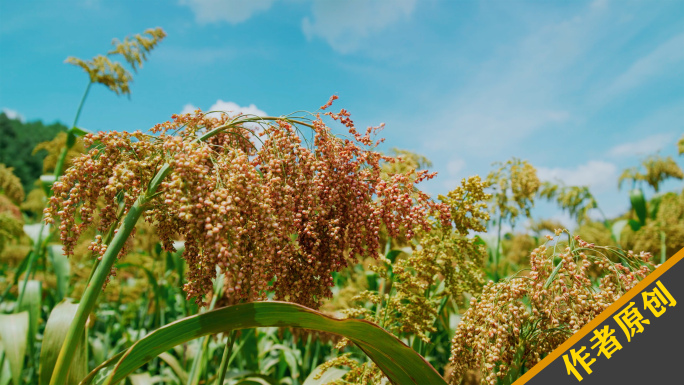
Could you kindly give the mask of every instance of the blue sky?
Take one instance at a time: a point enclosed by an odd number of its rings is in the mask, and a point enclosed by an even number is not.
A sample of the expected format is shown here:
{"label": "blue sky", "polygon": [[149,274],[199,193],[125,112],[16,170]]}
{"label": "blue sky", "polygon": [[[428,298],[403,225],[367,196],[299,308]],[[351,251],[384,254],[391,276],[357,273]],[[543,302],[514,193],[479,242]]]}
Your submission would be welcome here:
{"label": "blue sky", "polygon": [[[160,25],[169,34],[135,76],[130,100],[98,86],[91,91],[79,125],[90,130],[144,130],[191,106],[243,108],[279,116],[298,110],[317,110],[333,93],[340,97],[334,108],[347,108],[359,127],[385,123],[386,149],[397,146],[429,156],[440,175],[424,187],[432,194],[445,193],[469,174],[487,175],[492,163],[515,156],[532,162],[543,179],[561,178],[568,184],[589,185],[607,215],[617,215],[629,207],[626,191],[618,192],[616,180],[622,169],[637,165],[645,155],[657,152],[676,157],[676,141],[684,132],[684,2],[659,0],[533,1],[456,1],[436,0],[358,1],[264,0],[242,1],[195,0],[167,1],[0,1],[0,108],[29,120],[71,122],[87,80],[85,72],[63,62],[68,55],[88,59],[109,49],[110,41]],[[535,215],[563,217],[549,205],[540,204]],[[665,188],[681,190],[682,182],[669,182]]]}

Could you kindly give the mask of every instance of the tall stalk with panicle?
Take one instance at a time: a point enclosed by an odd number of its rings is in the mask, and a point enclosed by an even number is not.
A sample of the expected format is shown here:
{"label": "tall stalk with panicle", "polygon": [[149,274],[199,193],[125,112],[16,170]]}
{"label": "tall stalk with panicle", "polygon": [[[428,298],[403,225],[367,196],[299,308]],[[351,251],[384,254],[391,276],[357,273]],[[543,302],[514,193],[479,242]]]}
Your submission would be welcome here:
{"label": "tall stalk with panicle", "polygon": [[496,247],[491,253],[489,274],[491,279],[498,281],[501,277],[499,270],[501,251],[502,225],[506,222],[513,226],[518,216],[522,213],[529,218],[531,209],[534,204],[534,197],[541,184],[537,176],[535,168],[526,161],[514,158],[504,163],[497,163],[499,167],[488,175],[487,182],[493,189],[493,203],[491,208],[497,230]]}
{"label": "tall stalk with panicle", "polygon": [[[226,291],[233,299],[251,301],[265,299],[269,292],[281,299],[316,308],[324,298],[331,296],[332,274],[358,255],[373,255],[378,246],[380,224],[395,237],[400,229],[429,228],[425,213],[432,212],[447,221],[449,215],[447,207],[433,202],[413,185],[433,176],[425,172],[392,175],[389,181],[381,178],[380,162],[386,158],[372,150],[378,143],[371,139],[373,128],[359,134],[345,109],[328,115],[346,125],[353,139],[341,140],[318,118],[227,116],[216,118],[199,113],[174,116],[174,120],[153,127],[153,134],[112,132],[86,135],[84,141],[92,149],[78,160],[53,187],[54,193],[46,214],[46,222],[58,221],[66,255],[71,255],[80,235],[95,224],[94,217],[98,216],[97,231],[102,234],[115,234],[109,243],[99,235],[89,247],[98,261],[58,358],[51,385],[62,383],[75,349],[74,341],[79,336],[103,286],[115,272],[112,268],[117,258],[125,255],[137,221],[142,216],[155,227],[165,249],[173,252],[173,239],[185,239],[184,257],[188,263],[186,292],[200,304],[211,290],[219,267],[227,280]],[[254,123],[261,124],[259,136],[265,138],[258,149],[250,140]],[[314,142],[306,145],[299,130],[303,126],[313,130]],[[107,204],[103,207],[97,206],[102,197]]]}
{"label": "tall stalk with panicle", "polygon": [[[92,85],[98,83],[103,84],[118,95],[122,94],[130,95],[129,84],[132,80],[132,75],[126,70],[122,64],[111,60],[110,56],[117,54],[122,55],[127,63],[136,71],[142,66],[143,61],[147,59],[147,55],[167,34],[160,28],[146,30],[144,34],[125,38],[122,43],[116,39],[112,42],[114,48],[105,55],[99,55],[89,61],[85,61],[74,57],[67,58],[65,62],[77,65],[84,69],[89,74],[89,80],[76,112],[73,123],[67,132],[66,144],[61,150],[55,166],[53,178],[40,177],[48,196],[51,192],[50,187],[62,175],[69,150],[75,145],[78,136],[83,136],[86,132],[77,126],[84,105]],[[37,259],[46,254],[46,247],[51,238],[50,234],[44,237],[44,227],[41,227],[36,241],[30,255],[26,275],[16,309],[20,307],[29,276]]]}

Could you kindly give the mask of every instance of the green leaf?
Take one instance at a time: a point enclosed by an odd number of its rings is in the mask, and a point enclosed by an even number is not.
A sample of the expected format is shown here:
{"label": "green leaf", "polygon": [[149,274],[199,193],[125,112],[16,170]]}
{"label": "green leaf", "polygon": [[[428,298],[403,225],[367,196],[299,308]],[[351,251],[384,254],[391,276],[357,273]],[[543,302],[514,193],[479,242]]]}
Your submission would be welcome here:
{"label": "green leaf", "polygon": [[[41,281],[33,280],[26,281],[25,291],[23,295],[19,296],[23,299],[19,307],[19,311],[28,311],[29,315],[29,319],[28,342],[30,351],[32,351],[38,329],[38,322],[41,318],[41,306],[42,290]],[[23,291],[21,285],[20,285],[18,290]]]}
{"label": "green leaf", "polygon": [[233,372],[226,375],[225,379],[227,380],[243,379],[239,381],[243,381],[248,379],[253,381],[256,377],[257,378],[264,381],[268,385],[278,385],[281,383],[275,379],[270,377],[256,372],[250,371],[239,371],[237,372]]}
{"label": "green leaf", "polygon": [[9,362],[4,353],[4,348],[3,350],[2,345],[0,342],[0,385],[8,385],[12,378]]}
{"label": "green leaf", "polygon": [[59,302],[67,295],[70,278],[70,264],[68,258],[63,252],[61,245],[51,245],[48,249],[51,264],[57,280],[57,291],[55,299],[56,302]]}
{"label": "green leaf", "polygon": [[0,385],[8,385],[11,380],[12,382],[12,372],[9,367],[9,360],[4,359],[5,358],[3,354],[2,361],[2,367],[0,371]]}
{"label": "green leaf", "polygon": [[646,202],[643,191],[640,189],[634,189],[630,191],[630,200],[632,208],[635,212],[639,220],[641,226],[645,225],[646,221],[647,213],[647,209]]}
{"label": "green leaf", "polygon": [[243,379],[237,382],[236,385],[272,385],[267,381],[259,377],[251,377]]}
{"label": "green leaf", "polygon": [[88,131],[88,130],[78,127],[74,126],[70,129],[71,132],[77,136],[81,136],[81,137],[86,135],[91,132]]}
{"label": "green leaf", "polygon": [[648,212],[650,219],[656,219],[657,214],[664,195],[660,194],[660,195],[653,196],[649,201],[648,204]]}
{"label": "green leaf", "polygon": [[628,222],[629,225],[632,230],[636,232],[637,231],[641,228],[641,224],[637,221],[630,219]]}
{"label": "green leaf", "polygon": [[624,220],[619,220],[614,223],[611,227],[611,232],[613,237],[615,241],[619,244],[620,242],[621,233],[625,226],[629,223],[628,220],[622,219]]}
{"label": "green leaf", "polygon": [[331,368],[327,369],[323,375],[318,379],[313,379],[320,373],[322,364],[321,364],[311,372],[302,385],[322,385],[339,379],[343,377],[348,371],[343,369],[337,368]]}
{"label": "green leaf", "polygon": [[[64,301],[58,304],[52,311],[46,325],[43,340],[42,348],[40,354],[40,384],[44,385],[49,384],[56,361],[67,334],[70,325],[74,318],[78,305]],[[81,379],[87,375],[86,346],[84,343],[85,333],[80,339],[72,362],[69,368],[66,385],[78,384]]]}
{"label": "green leaf", "polygon": [[480,245],[487,247],[487,243],[486,242],[483,238],[478,235],[475,235],[473,244],[477,246],[481,246]]}
{"label": "green leaf", "polygon": [[13,380],[13,384],[22,384],[21,375],[23,368],[27,345],[29,328],[29,321],[30,317],[27,311],[13,314],[7,314],[0,315],[0,341],[5,352],[5,359],[9,361],[9,365]]}
{"label": "green leaf", "polygon": [[387,253],[385,257],[393,263],[395,262],[396,257],[402,253],[403,252],[402,250],[394,249]]}
{"label": "green leaf", "polygon": [[162,352],[164,353],[159,354],[159,358],[167,364],[171,368],[178,378],[182,384],[187,383],[188,379],[188,375],[186,371],[184,371],[181,365],[176,358],[167,352]]}
{"label": "green leaf", "polygon": [[[113,359],[108,363],[117,364],[110,376],[109,384],[116,384],[153,358],[177,345],[208,335],[212,335],[237,329],[246,329],[258,327],[297,327],[336,334],[346,337],[353,342],[369,356],[390,380],[397,384],[447,384],[440,375],[418,354],[385,330],[367,321],[353,319],[339,320],[296,304],[272,301],[241,304],[210,311],[182,319],[165,326],[145,336],[128,349],[118,362]],[[88,384],[97,373],[93,370],[81,384]]]}
{"label": "green leaf", "polygon": [[55,176],[51,174],[44,174],[39,177],[40,183],[41,181],[41,186],[46,196],[50,196],[51,192],[52,186],[56,180]]}
{"label": "green leaf", "polygon": [[28,224],[23,226],[24,231],[34,243],[39,241],[39,238],[45,237],[50,231],[50,226],[46,224],[42,223],[38,223],[34,224]]}
{"label": "green leaf", "polygon": [[162,382],[164,380],[158,376],[152,376],[148,373],[142,373],[140,374],[134,374],[128,377],[132,385],[151,385]]}

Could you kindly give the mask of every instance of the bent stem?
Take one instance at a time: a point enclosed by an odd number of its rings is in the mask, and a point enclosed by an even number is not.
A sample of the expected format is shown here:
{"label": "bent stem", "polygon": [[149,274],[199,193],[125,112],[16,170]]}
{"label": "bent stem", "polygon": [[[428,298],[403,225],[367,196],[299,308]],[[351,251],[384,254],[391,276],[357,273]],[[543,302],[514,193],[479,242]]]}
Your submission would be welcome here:
{"label": "bent stem", "polygon": [[75,116],[73,124],[67,132],[67,137],[66,146],[62,148],[58,159],[55,168],[54,172],[55,180],[58,180],[62,174],[67,154],[69,150],[73,146],[75,142],[76,136],[74,131],[80,117],[81,112],[88,95],[90,89],[93,83],[94,82],[90,81],[87,86],[81,100]]}
{"label": "bent stem", "polygon": [[173,169],[166,163],[159,171],[152,181],[147,191],[139,197],[130,209],[112,240],[95,272],[86,288],[59,354],[51,380],[49,385],[57,385],[66,383],[67,373],[77,346],[78,337],[83,334],[87,318],[94,308],[98,297],[110,272],[112,267],[125,243],[134,229],[137,222],[145,209],[145,205],[164,179]]}
{"label": "bent stem", "polygon": [[133,205],[124,219],[122,224],[105,253],[90,282],[86,288],[59,354],[51,380],[49,385],[65,384],[68,371],[70,365],[77,346],[78,337],[83,333],[88,316],[94,308],[99,294],[102,290],[104,284],[111,271],[111,268],[124,244],[133,230],[137,221],[143,212],[143,206],[146,200],[143,194]]}

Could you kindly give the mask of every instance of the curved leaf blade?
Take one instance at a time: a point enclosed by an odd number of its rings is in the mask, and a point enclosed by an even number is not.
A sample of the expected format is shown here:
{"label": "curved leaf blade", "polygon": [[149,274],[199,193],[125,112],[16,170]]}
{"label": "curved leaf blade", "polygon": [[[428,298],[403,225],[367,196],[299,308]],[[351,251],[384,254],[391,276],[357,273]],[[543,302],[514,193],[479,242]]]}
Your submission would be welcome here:
{"label": "curved leaf blade", "polygon": [[48,248],[48,253],[53,270],[57,279],[57,283],[56,302],[59,302],[66,297],[68,292],[71,273],[71,269],[69,261],[62,249],[61,245],[50,245]]}
{"label": "curved leaf blade", "polygon": [[38,322],[41,318],[42,282],[37,280],[28,280],[25,286],[19,286],[20,295],[23,301],[19,305],[19,311],[28,311],[29,315],[28,347],[29,351],[33,351],[33,346],[35,342],[38,329]]}
{"label": "curved leaf blade", "polygon": [[628,223],[628,220],[624,219],[615,222],[611,227],[611,233],[613,237],[613,238],[618,245],[620,244],[621,234],[622,231]]}
{"label": "curved leaf blade", "polygon": [[24,312],[6,315],[0,315],[0,342],[4,348],[6,360],[8,361],[10,370],[14,384],[21,384],[21,375],[24,364],[24,358],[26,353],[29,329],[29,311],[22,311]]}
{"label": "curved leaf blade", "polygon": [[644,226],[646,222],[647,213],[647,209],[645,197],[643,191],[640,189],[634,189],[630,191],[630,199],[631,205],[635,212],[639,220],[640,225]]}
{"label": "curved leaf blade", "polygon": [[[60,302],[52,311],[47,321],[40,355],[40,373],[39,378],[40,384],[49,384],[57,359],[59,353],[65,340],[68,329],[75,316],[78,305],[67,302]],[[70,366],[66,384],[71,385],[76,383],[87,374],[86,349],[84,341],[85,337],[85,332],[80,340],[74,359]]]}
{"label": "curved leaf blade", "polygon": [[258,327],[297,327],[337,334],[348,338],[363,350],[378,366],[394,384],[447,384],[434,368],[417,353],[383,329],[367,321],[354,319],[338,320],[302,306],[290,303],[273,301],[241,304],[223,308],[188,317],[165,326],[147,335],[128,349],[110,375],[108,384],[115,384],[127,377],[144,364],[160,354],[178,345],[200,337],[238,329],[246,329]]}
{"label": "curved leaf blade", "polygon": [[348,371],[348,370],[333,367],[326,370],[318,380],[314,378],[320,373],[322,364],[321,364],[311,372],[302,385],[322,385],[342,378]]}

